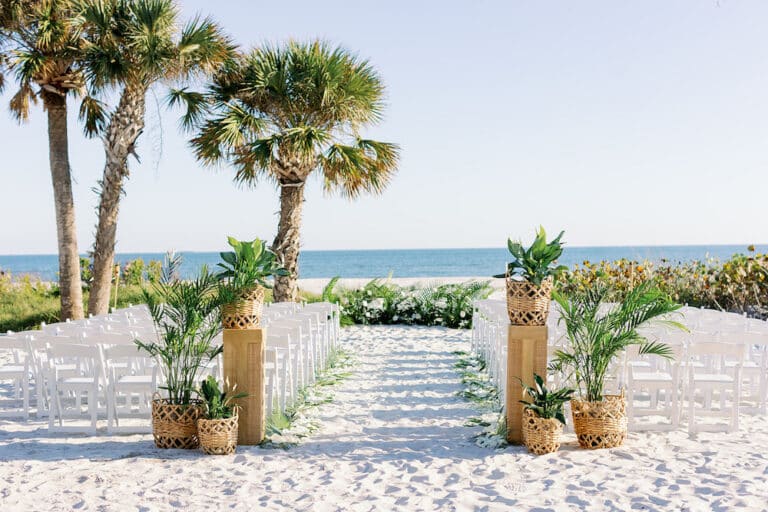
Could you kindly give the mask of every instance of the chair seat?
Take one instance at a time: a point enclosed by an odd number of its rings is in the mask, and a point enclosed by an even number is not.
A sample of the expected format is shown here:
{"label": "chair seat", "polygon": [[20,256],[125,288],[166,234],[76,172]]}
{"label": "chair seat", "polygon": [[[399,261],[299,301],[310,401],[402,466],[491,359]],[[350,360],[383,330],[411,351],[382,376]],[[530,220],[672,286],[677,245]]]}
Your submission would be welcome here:
{"label": "chair seat", "polygon": [[23,375],[25,371],[24,366],[8,365],[10,366],[6,366],[0,367],[0,376],[5,375]]}
{"label": "chair seat", "polygon": [[90,386],[94,385],[97,381],[92,377],[73,377],[62,379],[59,383],[59,385],[72,386]]}
{"label": "chair seat", "polygon": [[648,372],[634,373],[633,371],[632,378],[633,381],[646,382],[672,382],[672,376],[666,373]]}
{"label": "chair seat", "polygon": [[118,379],[116,383],[118,385],[129,385],[148,384],[152,384],[153,380],[151,375],[126,375]]}
{"label": "chair seat", "polygon": [[725,374],[703,374],[695,373],[694,376],[694,381],[698,383],[722,383],[726,384],[735,382],[732,376]]}
{"label": "chair seat", "polygon": [[[753,361],[746,361],[742,363],[742,369],[760,369],[760,365]],[[735,368],[739,363],[736,361],[726,361],[724,365],[728,368]]]}

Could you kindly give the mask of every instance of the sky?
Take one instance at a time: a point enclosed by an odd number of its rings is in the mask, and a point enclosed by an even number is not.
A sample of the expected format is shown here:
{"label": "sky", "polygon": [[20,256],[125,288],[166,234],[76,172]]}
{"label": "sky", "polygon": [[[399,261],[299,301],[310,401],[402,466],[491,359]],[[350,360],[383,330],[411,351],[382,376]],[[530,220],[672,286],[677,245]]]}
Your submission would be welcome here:
{"label": "sky", "polygon": [[[383,195],[352,200],[324,194],[317,178],[308,186],[302,226],[302,248],[311,250],[340,249],[502,247],[508,237],[529,239],[540,223],[552,232],[566,230],[565,240],[570,246],[615,245],[745,244],[768,242],[768,42],[765,31],[768,3],[762,0],[554,1],[317,1],[275,2],[181,0],[184,16],[204,13],[218,20],[242,47],[318,37],[353,50],[376,66],[387,86],[385,121],[365,132],[365,136],[401,144],[402,158],[397,175]],[[163,107],[166,90],[157,88],[149,99],[148,125],[138,144],[143,163],[132,162],[118,228],[118,252],[203,251],[224,249],[227,236],[273,238],[277,224],[278,196],[273,185],[264,182],[254,189],[237,188],[227,166],[211,169],[196,163],[187,146],[188,136],[178,130],[178,114]],[[56,235],[44,116],[39,107],[26,125],[18,126],[7,111],[11,86],[0,100],[0,254],[55,253]],[[93,189],[103,170],[102,142],[83,138],[71,102],[70,143],[80,251],[92,248],[97,200]]]}

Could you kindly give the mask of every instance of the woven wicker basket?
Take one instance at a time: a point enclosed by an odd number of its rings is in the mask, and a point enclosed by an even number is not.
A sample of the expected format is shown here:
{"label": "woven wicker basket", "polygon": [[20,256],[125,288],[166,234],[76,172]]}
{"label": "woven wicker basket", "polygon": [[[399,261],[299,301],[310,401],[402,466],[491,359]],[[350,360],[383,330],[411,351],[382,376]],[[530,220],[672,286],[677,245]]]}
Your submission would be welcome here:
{"label": "woven wicker basket", "polygon": [[264,289],[260,286],[242,290],[239,300],[222,306],[222,321],[224,329],[251,329],[259,326],[262,314],[262,310],[264,299]]}
{"label": "woven wicker basket", "polygon": [[572,415],[579,444],[582,448],[592,449],[617,447],[623,444],[627,434],[626,400],[622,391],[622,395],[607,395],[603,397],[603,401],[595,402],[589,402],[576,399],[571,400]]}
{"label": "woven wicker basket", "polygon": [[200,400],[192,400],[189,405],[178,405],[172,404],[166,399],[153,399],[152,404],[152,425],[155,444],[158,448],[194,449],[198,447],[197,421],[202,412]]}
{"label": "woven wicker basket", "polygon": [[554,418],[545,419],[538,416],[529,409],[524,409],[524,413],[522,429],[523,441],[530,452],[539,455],[556,452],[560,446],[560,439],[563,429],[563,424],[558,420]]}
{"label": "woven wicker basket", "polygon": [[541,285],[537,286],[528,281],[518,281],[507,275],[506,281],[507,293],[507,306],[509,318],[512,325],[523,326],[545,326],[549,311],[553,286],[553,278],[549,277],[542,281]]}
{"label": "woven wicker basket", "polygon": [[224,419],[199,419],[197,426],[200,445],[204,453],[211,455],[226,455],[235,453],[237,444],[238,434],[238,416],[236,412],[232,417]]}

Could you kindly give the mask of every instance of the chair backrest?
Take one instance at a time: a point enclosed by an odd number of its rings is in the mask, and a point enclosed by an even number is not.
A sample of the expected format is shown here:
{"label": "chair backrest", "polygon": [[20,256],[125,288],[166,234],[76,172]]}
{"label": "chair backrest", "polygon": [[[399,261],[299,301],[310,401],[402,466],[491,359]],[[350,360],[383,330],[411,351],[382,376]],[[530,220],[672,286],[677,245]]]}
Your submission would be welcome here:
{"label": "chair backrest", "polygon": [[47,363],[50,369],[54,370],[60,365],[65,364],[69,365],[73,364],[77,373],[82,376],[88,376],[96,378],[103,378],[103,357],[100,346],[95,345],[91,345],[64,343],[58,343],[54,344],[49,344],[47,351]]}

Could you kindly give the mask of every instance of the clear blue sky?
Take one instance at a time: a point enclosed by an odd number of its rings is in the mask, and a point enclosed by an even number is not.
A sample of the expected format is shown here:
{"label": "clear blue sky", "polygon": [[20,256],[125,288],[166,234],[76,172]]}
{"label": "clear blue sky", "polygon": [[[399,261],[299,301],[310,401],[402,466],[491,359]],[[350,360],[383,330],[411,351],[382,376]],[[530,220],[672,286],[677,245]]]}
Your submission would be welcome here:
{"label": "clear blue sky", "polygon": [[[385,121],[367,135],[402,144],[403,156],[399,174],[383,196],[352,201],[324,196],[317,180],[308,189],[302,240],[305,249],[448,247],[502,246],[508,235],[528,237],[540,222],[552,231],[565,228],[569,245],[739,244],[768,242],[768,38],[768,2],[720,0],[617,2],[613,0],[541,2],[507,1],[268,2],[188,0],[181,2],[185,14],[206,13],[217,19],[243,47],[295,38],[321,37],[354,50],[376,64],[388,86],[389,105]],[[267,183],[254,190],[237,190],[226,167],[213,172],[195,163],[176,127],[176,114],[150,107],[148,128],[140,142],[143,165],[133,163],[120,218],[118,251],[217,250],[225,246],[225,235],[272,237],[276,228],[277,194]],[[1,159],[0,184],[0,254],[53,253],[57,246],[43,117],[39,109],[26,126],[18,127],[5,110],[0,120]],[[91,190],[103,170],[101,142],[83,140],[73,116],[71,148],[81,252],[91,248],[97,198]]]}

